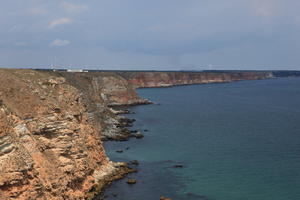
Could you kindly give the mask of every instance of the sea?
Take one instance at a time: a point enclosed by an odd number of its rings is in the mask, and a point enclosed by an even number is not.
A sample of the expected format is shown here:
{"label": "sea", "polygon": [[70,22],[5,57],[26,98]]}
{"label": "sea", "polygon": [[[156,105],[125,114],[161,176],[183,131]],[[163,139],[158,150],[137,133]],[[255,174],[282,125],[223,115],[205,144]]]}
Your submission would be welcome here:
{"label": "sea", "polygon": [[[124,161],[139,160],[138,173],[131,174],[108,187],[103,196],[108,200],[158,200],[162,196],[177,200],[300,200],[300,78],[280,78],[274,79],[247,81],[228,83],[194,85],[165,88],[154,88],[138,89],[139,96],[149,99],[155,104],[131,107],[129,108],[134,114],[125,115],[136,120],[131,130],[139,130],[146,136],[142,139],[133,138],[125,142],[105,142],[106,154],[114,161]],[[136,179],[138,183],[131,185],[125,183],[129,179]],[[121,149],[124,153],[116,153]]]}

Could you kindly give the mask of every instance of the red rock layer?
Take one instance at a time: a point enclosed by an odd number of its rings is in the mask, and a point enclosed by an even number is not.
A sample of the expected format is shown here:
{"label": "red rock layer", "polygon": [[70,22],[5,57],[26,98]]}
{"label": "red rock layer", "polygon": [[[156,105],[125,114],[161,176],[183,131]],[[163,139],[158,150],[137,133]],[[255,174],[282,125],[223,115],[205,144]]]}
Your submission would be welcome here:
{"label": "red rock layer", "polygon": [[240,72],[220,73],[216,72],[212,73],[206,72],[129,72],[121,73],[121,76],[123,76],[127,79],[136,87],[165,87],[177,85],[197,84],[212,83],[216,83],[229,82],[243,80],[255,80],[259,79],[272,78],[273,76],[272,72]]}

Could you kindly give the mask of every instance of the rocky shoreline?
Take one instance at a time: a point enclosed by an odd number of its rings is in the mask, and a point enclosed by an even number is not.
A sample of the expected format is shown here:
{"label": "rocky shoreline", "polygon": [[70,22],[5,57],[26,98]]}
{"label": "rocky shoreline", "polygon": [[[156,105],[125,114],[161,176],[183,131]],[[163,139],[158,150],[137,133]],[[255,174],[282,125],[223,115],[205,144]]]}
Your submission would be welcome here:
{"label": "rocky shoreline", "polygon": [[123,178],[128,174],[138,172],[135,169],[128,167],[127,163],[121,162],[117,162],[119,163],[113,163],[113,167],[103,171],[105,172],[97,177],[99,181],[88,191],[86,199],[88,200],[92,200],[97,196],[102,194],[106,188],[110,186],[112,182]]}
{"label": "rocky shoreline", "polygon": [[110,161],[105,152],[102,142],[108,140],[125,141],[132,137],[139,138],[144,137],[141,133],[129,130],[134,120],[121,116],[131,111],[118,109],[122,106],[127,106],[151,104],[149,100],[140,98],[134,89],[142,87],[161,87],[185,84],[198,84],[214,82],[223,82],[243,80],[253,80],[273,77],[272,72],[218,73],[150,72],[98,72],[76,73],[28,70],[0,69],[0,199],[52,199],[56,200],[69,199],[91,199],[114,180],[122,178],[127,174],[135,171],[123,163],[115,163]]}

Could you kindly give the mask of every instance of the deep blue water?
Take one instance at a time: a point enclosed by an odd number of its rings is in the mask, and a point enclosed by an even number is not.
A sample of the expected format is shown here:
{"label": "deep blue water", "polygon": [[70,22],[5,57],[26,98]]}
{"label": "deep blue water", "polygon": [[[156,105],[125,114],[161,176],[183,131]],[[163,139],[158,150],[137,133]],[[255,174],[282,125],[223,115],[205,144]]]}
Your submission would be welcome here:
{"label": "deep blue water", "polygon": [[[300,78],[283,78],[279,79],[252,81],[245,81],[223,84],[212,84],[185,86],[167,88],[139,89],[139,95],[160,104],[134,107],[130,109],[136,113],[127,116],[137,120],[134,129],[149,130],[141,140],[132,139],[128,142],[106,142],[105,146],[107,153],[112,160],[117,161],[139,160],[138,173],[127,176],[138,180],[137,184],[133,185],[126,184],[126,178],[113,184],[106,192],[107,199],[130,200],[156,200],[162,195],[178,200],[190,199],[219,200],[300,200]],[[171,168],[176,164],[183,164],[185,168]],[[116,149],[124,149],[124,153],[115,153]],[[117,193],[117,198],[111,195]],[[125,150],[128,146],[130,150]]]}

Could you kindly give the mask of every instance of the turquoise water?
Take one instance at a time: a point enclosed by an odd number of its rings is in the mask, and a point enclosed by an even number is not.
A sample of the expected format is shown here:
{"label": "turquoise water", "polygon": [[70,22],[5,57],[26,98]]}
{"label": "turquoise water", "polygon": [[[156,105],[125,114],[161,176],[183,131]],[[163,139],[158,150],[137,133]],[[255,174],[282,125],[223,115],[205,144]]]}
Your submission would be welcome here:
{"label": "turquoise water", "polygon": [[[106,199],[131,200],[156,200],[162,195],[178,200],[192,199],[215,200],[300,200],[300,78],[284,78],[279,79],[252,81],[246,81],[224,84],[213,84],[184,86],[169,88],[138,89],[139,95],[160,104],[134,107],[130,109],[136,113],[127,116],[137,120],[134,129],[149,130],[141,140],[132,139],[128,142],[105,142],[106,152],[113,161],[120,161],[139,160],[138,173],[127,176],[138,180],[137,184],[133,185],[126,184],[126,179],[116,182],[106,191]],[[176,164],[182,164],[184,168],[172,168]],[[116,149],[124,149],[124,153],[115,153]],[[130,150],[125,150],[128,146]]]}

